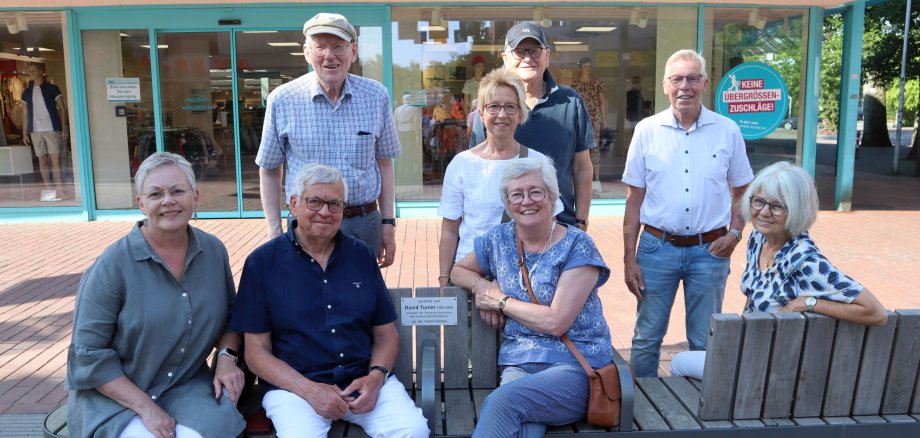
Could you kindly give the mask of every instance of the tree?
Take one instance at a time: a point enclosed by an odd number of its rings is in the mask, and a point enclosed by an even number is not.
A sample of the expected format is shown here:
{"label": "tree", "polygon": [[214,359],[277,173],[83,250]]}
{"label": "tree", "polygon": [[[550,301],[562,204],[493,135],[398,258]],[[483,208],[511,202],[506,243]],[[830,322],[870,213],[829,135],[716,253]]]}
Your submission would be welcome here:
{"label": "tree", "polygon": [[[900,1],[891,1],[867,8],[865,22],[863,66],[866,75],[881,84],[889,84],[900,76],[904,31],[905,13],[905,3]],[[907,80],[920,78],[920,0],[912,2],[910,14],[910,26],[908,38],[906,76]],[[909,158],[916,159],[920,144],[916,129]],[[915,119],[920,118],[919,111]]]}
{"label": "tree", "polygon": [[836,14],[825,17],[824,22],[824,39],[822,47],[822,60],[819,96],[819,115],[825,129],[836,130],[838,125],[839,115],[839,101],[840,77],[842,54],[843,28],[843,20],[841,15]]}

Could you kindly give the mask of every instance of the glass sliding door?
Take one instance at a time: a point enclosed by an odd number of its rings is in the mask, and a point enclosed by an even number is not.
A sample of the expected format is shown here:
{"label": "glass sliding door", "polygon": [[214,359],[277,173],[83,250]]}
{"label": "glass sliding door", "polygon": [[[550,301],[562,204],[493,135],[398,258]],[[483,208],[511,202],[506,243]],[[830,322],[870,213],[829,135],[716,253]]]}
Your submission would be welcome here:
{"label": "glass sliding door", "polygon": [[232,124],[232,112],[237,110],[232,98],[232,73],[230,32],[182,32],[178,33],[158,33],[157,44],[164,150],[182,155],[192,164],[198,184],[199,194],[199,211],[206,212],[239,211],[238,199],[234,126]]}
{"label": "glass sliding door", "polygon": [[[303,54],[304,36],[300,30],[283,30],[279,31],[245,31],[236,33],[237,73],[240,149],[244,211],[262,211],[259,189],[259,175],[255,160],[261,140],[267,98],[269,93],[282,84],[292,81],[305,74],[309,69]],[[351,73],[382,82],[382,28],[378,26],[358,26],[359,58],[351,67]],[[282,209],[286,208],[287,200],[281,199]]]}

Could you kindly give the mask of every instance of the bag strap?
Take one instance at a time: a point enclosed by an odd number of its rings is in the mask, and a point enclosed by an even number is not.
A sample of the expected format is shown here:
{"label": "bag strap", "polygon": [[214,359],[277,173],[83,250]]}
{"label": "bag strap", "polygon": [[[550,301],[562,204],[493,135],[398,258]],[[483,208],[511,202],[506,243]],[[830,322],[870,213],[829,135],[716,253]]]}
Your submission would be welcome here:
{"label": "bag strap", "polygon": [[[531,299],[535,304],[540,305],[539,301],[535,295],[533,290],[524,259],[523,248],[523,244],[521,239],[517,239],[517,244],[518,258],[517,263],[520,269],[524,284]],[[571,340],[566,333],[559,337],[575,357],[583,368],[589,377],[595,374],[595,371],[586,360],[580,351]]]}

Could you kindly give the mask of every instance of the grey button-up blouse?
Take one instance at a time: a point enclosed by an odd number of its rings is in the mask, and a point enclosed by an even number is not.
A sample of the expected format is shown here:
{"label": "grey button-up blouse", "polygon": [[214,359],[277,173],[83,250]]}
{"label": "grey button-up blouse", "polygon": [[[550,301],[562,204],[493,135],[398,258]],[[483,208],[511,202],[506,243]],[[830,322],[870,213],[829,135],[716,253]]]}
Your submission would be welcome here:
{"label": "grey button-up blouse", "polygon": [[136,413],[98,392],[95,388],[125,375],[180,424],[195,430],[204,437],[236,437],[242,430],[245,422],[226,395],[215,401],[212,374],[207,365],[207,358],[225,329],[235,298],[235,290],[227,252],[223,244],[214,236],[189,226],[189,247],[185,262],[185,278],[180,284],[148,244],[140,231],[143,221],[137,223],[129,234],[106,249],[82,277],[77,294],[72,340],[68,353],[67,382],[69,393],[68,430],[71,437],[114,437],[119,435]]}

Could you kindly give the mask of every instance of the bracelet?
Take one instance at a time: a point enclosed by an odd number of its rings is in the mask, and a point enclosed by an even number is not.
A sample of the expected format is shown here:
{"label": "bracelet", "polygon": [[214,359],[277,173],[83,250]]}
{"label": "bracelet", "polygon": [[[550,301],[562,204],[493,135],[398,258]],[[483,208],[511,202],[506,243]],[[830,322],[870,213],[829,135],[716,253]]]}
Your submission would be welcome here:
{"label": "bracelet", "polygon": [[470,292],[473,292],[477,283],[481,280],[483,279],[483,277],[479,277],[479,278],[475,280],[470,289]]}
{"label": "bracelet", "polygon": [[442,274],[438,276],[438,279],[443,278],[448,278],[449,280],[450,276],[445,274]]}
{"label": "bracelet", "polygon": [[587,226],[587,224],[586,220],[580,219],[575,219],[575,224],[578,225],[582,225]]}

